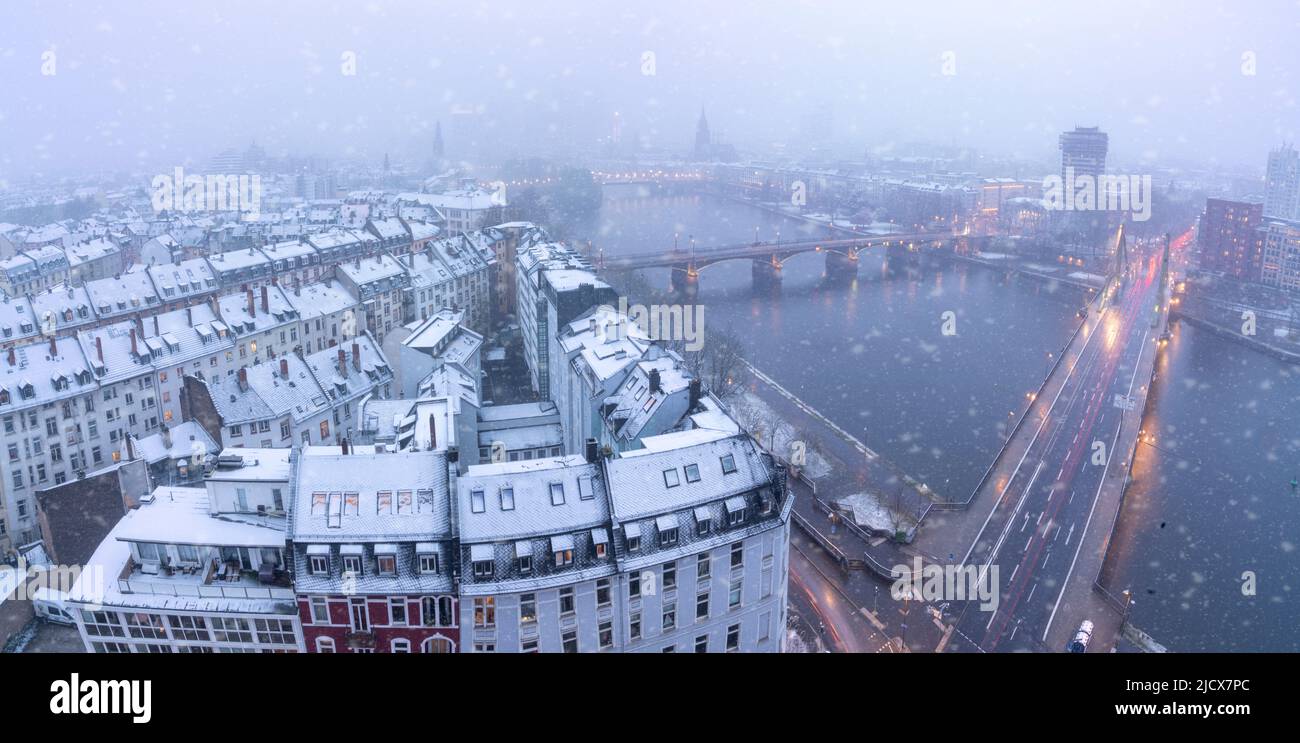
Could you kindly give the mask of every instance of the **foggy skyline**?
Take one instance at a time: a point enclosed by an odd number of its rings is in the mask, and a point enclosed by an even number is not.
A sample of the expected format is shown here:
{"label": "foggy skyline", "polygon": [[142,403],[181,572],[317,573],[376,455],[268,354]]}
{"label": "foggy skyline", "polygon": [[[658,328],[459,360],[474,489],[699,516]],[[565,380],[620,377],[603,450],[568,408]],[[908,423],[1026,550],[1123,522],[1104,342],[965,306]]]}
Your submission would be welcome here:
{"label": "foggy skyline", "polygon": [[[673,2],[617,7],[600,4],[458,3],[229,3],[218,9],[160,4],[13,3],[1,33],[0,180],[197,164],[220,151],[256,142],[270,153],[380,159],[385,153],[419,162],[430,150],[435,122],[441,121],[449,158],[467,155],[466,135],[451,124],[453,109],[475,110],[481,155],[492,161],[554,151],[593,152],[619,112],[625,134],[672,153],[688,153],[699,111],[706,108],[711,126],[744,152],[767,157],[783,144],[798,148],[802,119],[829,110],[835,152],[851,158],[913,142],[976,148],[989,155],[1051,160],[1059,132],[1077,125],[1099,125],[1110,134],[1112,163],[1119,167],[1188,162],[1262,168],[1267,150],[1297,135],[1295,38],[1300,27],[1300,3],[1158,5],[1107,1],[1076,8],[1016,2],[988,8],[959,3],[895,5],[753,3],[729,12],[700,3]],[[341,72],[345,52],[356,54],[356,76]],[[52,50],[55,75],[41,73]],[[1246,53],[1253,54],[1254,75],[1245,74]],[[947,52],[956,74],[942,74]],[[647,51],[653,54],[653,74],[645,74]]]}

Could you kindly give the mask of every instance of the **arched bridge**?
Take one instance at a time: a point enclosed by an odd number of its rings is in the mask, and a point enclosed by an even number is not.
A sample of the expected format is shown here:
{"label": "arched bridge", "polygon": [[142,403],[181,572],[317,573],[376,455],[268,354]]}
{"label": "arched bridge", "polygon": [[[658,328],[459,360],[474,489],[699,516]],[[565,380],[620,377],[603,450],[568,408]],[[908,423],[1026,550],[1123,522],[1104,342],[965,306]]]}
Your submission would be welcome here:
{"label": "arched bridge", "polygon": [[697,282],[700,270],[725,261],[749,259],[752,263],[755,284],[780,283],[783,263],[796,255],[810,252],[823,253],[826,257],[828,275],[856,275],[860,252],[874,248],[885,248],[891,252],[908,253],[964,242],[970,247],[981,247],[970,244],[986,241],[988,237],[927,232],[871,236],[862,235],[845,238],[750,243],[686,249],[676,248],[664,251],[607,256],[601,250],[589,256],[598,270],[622,271],[655,268],[671,268],[674,286],[688,286]]}
{"label": "arched bridge", "polygon": [[604,255],[603,251],[591,257],[598,269],[630,270],[688,265],[698,270],[714,264],[730,260],[743,259],[763,260],[778,265],[796,255],[808,252],[817,252],[840,256],[849,262],[856,261],[860,252],[867,249],[881,247],[894,247],[912,251],[937,247],[960,240],[979,239],[971,236],[930,232],[828,239],[749,243],[700,248],[682,249],[611,256]]}

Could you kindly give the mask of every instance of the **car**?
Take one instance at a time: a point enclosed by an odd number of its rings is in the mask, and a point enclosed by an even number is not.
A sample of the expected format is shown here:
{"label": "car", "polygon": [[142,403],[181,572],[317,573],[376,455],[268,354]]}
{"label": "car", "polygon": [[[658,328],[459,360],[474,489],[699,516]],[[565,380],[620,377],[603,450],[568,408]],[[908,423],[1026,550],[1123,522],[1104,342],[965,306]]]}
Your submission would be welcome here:
{"label": "car", "polygon": [[1084,620],[1080,625],[1072,640],[1067,646],[1067,651],[1073,653],[1085,653],[1089,644],[1093,632],[1094,626],[1090,620]]}

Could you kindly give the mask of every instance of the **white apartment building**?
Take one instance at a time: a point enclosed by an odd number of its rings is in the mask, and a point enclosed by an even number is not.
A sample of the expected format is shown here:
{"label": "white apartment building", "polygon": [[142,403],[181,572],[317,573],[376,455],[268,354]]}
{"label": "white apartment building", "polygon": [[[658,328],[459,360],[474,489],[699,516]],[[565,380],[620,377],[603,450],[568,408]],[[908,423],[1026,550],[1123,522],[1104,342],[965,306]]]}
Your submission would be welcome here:
{"label": "white apartment building", "polygon": [[456,509],[460,527],[462,652],[779,652],[784,631],[790,500],[782,467],[745,435],[699,429],[661,436],[653,447],[612,460],[602,460],[592,442],[585,455],[472,466],[456,481]]}
{"label": "white apartment building", "polygon": [[69,604],[87,653],[160,653],[299,652],[305,649],[286,557],[286,514],[283,503],[289,480],[289,450],[243,450],[239,456],[223,455],[203,488],[160,487],[122,518],[97,548],[69,594]]}

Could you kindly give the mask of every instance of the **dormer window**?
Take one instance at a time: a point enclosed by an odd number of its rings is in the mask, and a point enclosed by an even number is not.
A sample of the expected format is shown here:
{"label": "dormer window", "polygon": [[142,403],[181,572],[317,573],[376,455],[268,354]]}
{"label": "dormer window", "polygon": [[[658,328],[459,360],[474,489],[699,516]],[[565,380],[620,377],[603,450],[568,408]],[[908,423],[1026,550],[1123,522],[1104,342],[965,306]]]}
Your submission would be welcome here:
{"label": "dormer window", "polygon": [[382,576],[391,577],[397,575],[397,565],[396,548],[392,545],[376,545],[375,549],[378,573]]}
{"label": "dormer window", "polygon": [[574,541],[572,535],[559,535],[551,538],[551,546],[554,557],[554,563],[556,567],[565,567],[571,565],[574,560]]}
{"label": "dormer window", "polygon": [[639,524],[635,523],[628,523],[623,526],[626,545],[628,550],[634,552],[639,550],[641,539]]}
{"label": "dormer window", "polygon": [[473,574],[475,578],[491,578],[494,574],[494,551],[492,545],[488,544],[476,544],[471,546],[471,559]]}
{"label": "dormer window", "polygon": [[746,504],[743,496],[735,496],[725,501],[728,523],[731,526],[736,526],[743,523],[745,516]]}
{"label": "dormer window", "polygon": [[329,547],[325,545],[310,545],[307,547],[308,563],[308,570],[309,574],[319,576],[325,576],[329,574]]}
{"label": "dormer window", "polygon": [[438,555],[435,546],[431,543],[423,543],[417,545],[418,570],[422,574],[438,574]]}
{"label": "dormer window", "polygon": [[340,549],[344,574],[359,576],[363,574],[363,548],[359,545],[343,545]]}
{"label": "dormer window", "polygon": [[696,532],[697,536],[705,536],[710,532],[712,520],[708,507],[702,506],[694,509],[694,515],[696,522]]}
{"label": "dormer window", "polygon": [[676,545],[678,541],[678,524],[676,516],[671,514],[661,516],[656,519],[656,526],[658,533],[660,547],[668,547]]}

